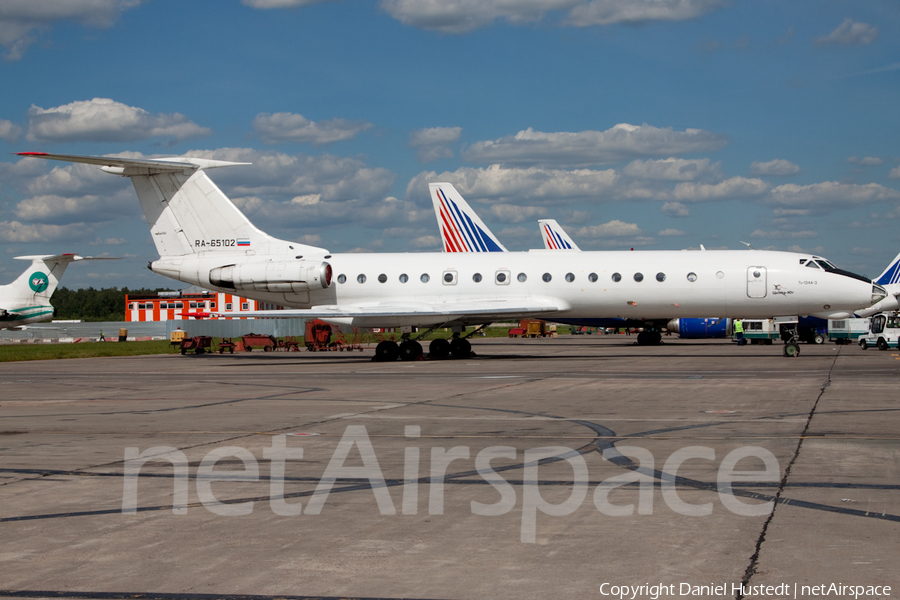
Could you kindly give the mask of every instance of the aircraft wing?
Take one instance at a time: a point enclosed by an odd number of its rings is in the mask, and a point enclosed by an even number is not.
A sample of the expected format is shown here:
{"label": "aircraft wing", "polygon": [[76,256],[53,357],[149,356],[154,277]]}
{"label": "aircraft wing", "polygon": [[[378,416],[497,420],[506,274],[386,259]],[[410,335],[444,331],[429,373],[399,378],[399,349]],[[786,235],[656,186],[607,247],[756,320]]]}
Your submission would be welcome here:
{"label": "aircraft wing", "polygon": [[[293,309],[240,312],[240,317],[279,318],[318,318],[327,319],[331,318],[424,317],[445,317],[449,320],[468,318],[482,319],[493,317],[528,316],[547,315],[564,309],[557,304],[545,304],[538,302],[481,301],[472,302],[420,304],[350,306],[317,306],[310,309]],[[213,316],[234,316],[234,313],[213,312]]]}

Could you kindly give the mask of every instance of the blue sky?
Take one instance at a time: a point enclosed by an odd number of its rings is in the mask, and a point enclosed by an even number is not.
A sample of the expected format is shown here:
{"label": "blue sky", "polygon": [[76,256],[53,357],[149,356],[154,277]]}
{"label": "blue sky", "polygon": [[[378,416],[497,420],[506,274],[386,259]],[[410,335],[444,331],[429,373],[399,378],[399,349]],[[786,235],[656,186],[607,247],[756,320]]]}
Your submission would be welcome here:
{"label": "blue sky", "polygon": [[818,252],[841,266],[875,277],[900,250],[900,14],[896,1],[542,0],[229,0],[182,2],[163,0],[4,0],[0,13],[0,279],[11,280],[24,266],[11,258],[23,254],[71,252],[125,259],[73,265],[62,282],[69,287],[178,286],[144,268],[156,255],[130,182],[85,165],[52,164],[13,156],[18,151],[145,156],[199,156],[255,163],[211,172],[211,177],[260,228],[276,236],[327,247],[330,251],[435,251],[441,248],[426,183],[452,181],[509,249],[540,247],[537,218],[556,218],[583,249],[658,249],[754,247]]}

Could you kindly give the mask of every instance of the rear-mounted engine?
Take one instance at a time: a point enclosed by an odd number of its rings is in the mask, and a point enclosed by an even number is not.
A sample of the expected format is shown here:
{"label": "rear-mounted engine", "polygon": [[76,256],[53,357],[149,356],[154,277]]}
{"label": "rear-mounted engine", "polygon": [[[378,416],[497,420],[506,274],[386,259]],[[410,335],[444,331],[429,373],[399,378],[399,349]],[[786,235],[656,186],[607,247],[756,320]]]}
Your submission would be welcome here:
{"label": "rear-mounted engine", "polygon": [[300,260],[296,261],[254,262],[227,265],[213,269],[208,273],[211,286],[227,289],[278,292],[283,293],[328,289],[332,280],[332,268],[330,263]]}

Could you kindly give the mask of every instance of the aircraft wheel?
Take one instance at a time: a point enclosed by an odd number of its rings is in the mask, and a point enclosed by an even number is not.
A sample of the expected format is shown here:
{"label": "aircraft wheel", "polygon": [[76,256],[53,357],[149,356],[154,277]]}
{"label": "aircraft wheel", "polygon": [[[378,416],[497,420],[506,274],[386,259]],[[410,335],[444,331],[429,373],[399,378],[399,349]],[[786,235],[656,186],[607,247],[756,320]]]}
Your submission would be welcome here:
{"label": "aircraft wheel", "polygon": [[884,338],[879,338],[878,343],[877,341],[877,346],[879,350],[884,351],[888,350],[888,345]]}
{"label": "aircraft wheel", "polygon": [[867,350],[868,348],[868,344],[866,340],[860,340],[859,343],[860,348],[863,350]]}
{"label": "aircraft wheel", "polygon": [[439,359],[445,358],[449,356],[451,351],[451,344],[445,339],[439,338],[431,341],[429,345],[429,353],[431,357]]}
{"label": "aircraft wheel", "polygon": [[451,353],[454,358],[468,358],[471,353],[471,345],[469,341],[465,339],[455,338],[450,343],[450,349]]}
{"label": "aircraft wheel", "polygon": [[399,345],[399,356],[401,360],[408,361],[415,360],[423,354],[422,345],[415,341],[407,340]]}
{"label": "aircraft wheel", "polygon": [[640,332],[637,336],[637,341],[638,345],[646,345],[649,343],[648,336],[648,332]]}
{"label": "aircraft wheel", "polygon": [[825,337],[821,334],[816,334],[813,338],[813,343],[818,345],[826,343],[825,342]]}
{"label": "aircraft wheel", "polygon": [[376,345],[375,358],[377,361],[388,362],[396,360],[399,355],[399,348],[396,342],[385,340]]}
{"label": "aircraft wheel", "polygon": [[651,344],[654,345],[658,345],[662,343],[662,334],[659,332],[651,332],[650,336],[651,338]]}
{"label": "aircraft wheel", "polygon": [[784,345],[784,357],[794,357],[799,356],[800,348],[798,344],[793,343],[789,343]]}

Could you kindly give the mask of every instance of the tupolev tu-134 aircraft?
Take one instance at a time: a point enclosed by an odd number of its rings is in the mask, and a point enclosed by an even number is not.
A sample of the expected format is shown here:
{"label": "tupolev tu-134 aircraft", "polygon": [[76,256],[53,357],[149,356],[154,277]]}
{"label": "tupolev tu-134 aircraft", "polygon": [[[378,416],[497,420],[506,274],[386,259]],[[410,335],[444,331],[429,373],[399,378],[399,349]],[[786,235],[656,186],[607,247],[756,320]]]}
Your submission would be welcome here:
{"label": "tupolev tu-134 aircraft", "polygon": [[[333,323],[366,328],[408,326],[461,328],[514,317],[573,318],[606,315],[611,317],[657,319],[676,316],[703,317],[710,314],[737,315],[747,318],[779,315],[851,312],[872,305],[886,296],[884,289],[860,276],[838,270],[811,272],[802,265],[813,256],[799,253],[759,251],[684,251],[566,252],[547,251],[464,253],[331,253],[326,249],[274,238],[255,227],[207,176],[206,169],[246,164],[186,157],[147,159],[63,155],[29,152],[18,155],[96,165],[106,172],[131,178],[160,257],[148,265],[152,271],[189,284],[285,306],[288,310],[255,312],[256,316],[319,318]],[[408,339],[399,347],[393,342],[380,343],[375,355],[383,359],[415,358],[423,353],[420,343]],[[470,355],[469,342],[458,335],[445,347],[431,348],[437,354]],[[466,232],[475,243],[484,243],[475,227]]]}

